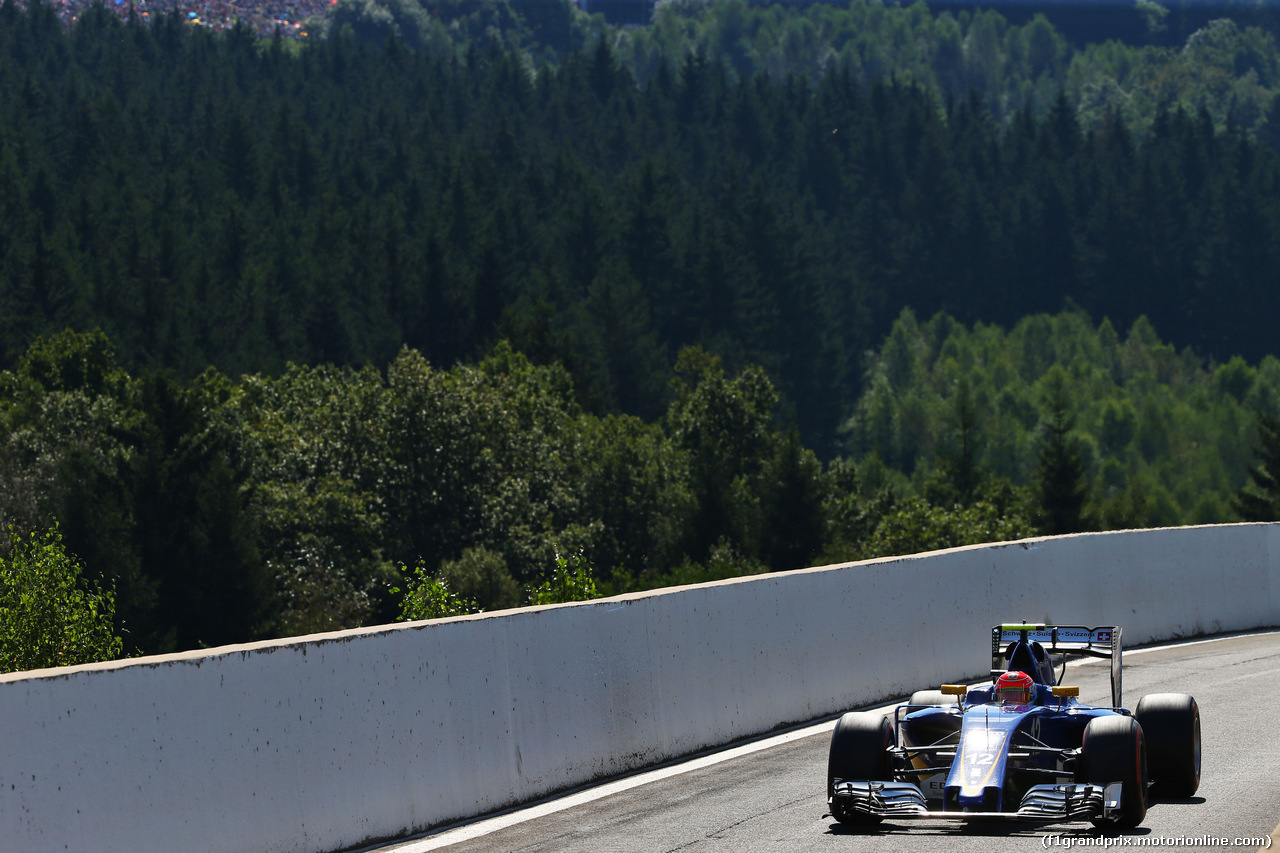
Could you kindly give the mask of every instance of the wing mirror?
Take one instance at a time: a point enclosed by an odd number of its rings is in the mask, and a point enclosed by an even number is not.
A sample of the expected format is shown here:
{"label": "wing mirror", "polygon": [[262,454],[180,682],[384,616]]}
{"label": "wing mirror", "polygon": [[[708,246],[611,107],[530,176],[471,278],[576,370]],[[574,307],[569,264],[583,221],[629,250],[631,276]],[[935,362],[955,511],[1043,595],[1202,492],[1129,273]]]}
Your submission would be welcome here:
{"label": "wing mirror", "polygon": [[944,684],[940,688],[941,694],[956,696],[958,706],[962,711],[964,707],[964,700],[967,695],[968,689],[966,685]]}

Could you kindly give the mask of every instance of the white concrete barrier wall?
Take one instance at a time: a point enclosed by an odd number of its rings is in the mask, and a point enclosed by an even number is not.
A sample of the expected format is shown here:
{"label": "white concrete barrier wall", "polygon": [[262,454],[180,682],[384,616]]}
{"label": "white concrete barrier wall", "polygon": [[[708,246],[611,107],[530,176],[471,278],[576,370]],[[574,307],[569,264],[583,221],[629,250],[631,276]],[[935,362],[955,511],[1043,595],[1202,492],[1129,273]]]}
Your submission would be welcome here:
{"label": "white concrete barrier wall", "polygon": [[579,604],[341,633],[193,653],[0,677],[0,838],[5,849],[28,851],[229,851],[329,853],[420,831],[697,751],[962,677],[981,675],[989,664],[989,626],[1010,619],[1124,627],[1127,644],[1280,624],[1280,525],[1233,525],[1071,536],[800,571]]}

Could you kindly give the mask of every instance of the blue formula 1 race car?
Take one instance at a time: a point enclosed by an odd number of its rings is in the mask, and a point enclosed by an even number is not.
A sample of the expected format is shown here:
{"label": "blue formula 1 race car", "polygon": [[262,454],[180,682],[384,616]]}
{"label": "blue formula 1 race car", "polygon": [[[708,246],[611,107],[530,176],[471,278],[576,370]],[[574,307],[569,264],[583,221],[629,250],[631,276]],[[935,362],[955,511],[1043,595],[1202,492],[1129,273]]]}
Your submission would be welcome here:
{"label": "blue formula 1 race car", "polygon": [[[849,712],[839,720],[832,736],[828,766],[828,802],[831,816],[844,824],[874,825],[886,819],[1009,819],[1047,823],[1086,820],[1100,827],[1129,828],[1143,822],[1150,794],[1176,799],[1192,796],[1200,779],[1200,715],[1195,699],[1185,694],[1146,695],[1132,712],[1121,707],[1122,633],[1120,628],[1006,624],[992,628],[992,684],[979,686],[943,685],[941,690],[919,691],[890,717],[874,712]],[[1112,707],[1089,706],[1078,702],[1079,687],[1060,685],[1054,667],[1071,655],[1110,659]]]}

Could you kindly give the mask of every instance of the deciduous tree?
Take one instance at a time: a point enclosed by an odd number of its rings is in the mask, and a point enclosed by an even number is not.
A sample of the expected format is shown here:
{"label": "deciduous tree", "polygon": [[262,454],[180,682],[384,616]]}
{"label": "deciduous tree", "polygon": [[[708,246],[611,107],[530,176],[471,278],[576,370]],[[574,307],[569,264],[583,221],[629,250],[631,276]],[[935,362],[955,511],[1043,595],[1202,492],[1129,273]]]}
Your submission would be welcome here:
{"label": "deciduous tree", "polygon": [[0,554],[0,673],[112,660],[120,656],[123,644],[115,629],[115,590],[85,576],[84,567],[63,545],[61,534],[56,525],[50,530],[24,532],[10,526],[4,550]]}

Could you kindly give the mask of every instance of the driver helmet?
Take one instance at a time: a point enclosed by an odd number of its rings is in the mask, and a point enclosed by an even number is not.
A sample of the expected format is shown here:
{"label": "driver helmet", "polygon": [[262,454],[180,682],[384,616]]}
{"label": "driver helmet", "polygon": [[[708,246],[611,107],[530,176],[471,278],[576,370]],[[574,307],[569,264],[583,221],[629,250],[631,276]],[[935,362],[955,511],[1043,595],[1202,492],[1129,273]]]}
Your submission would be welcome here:
{"label": "driver helmet", "polygon": [[995,690],[1001,705],[1026,705],[1030,704],[1034,683],[1031,677],[1022,671],[1011,671],[1002,674],[996,681]]}

